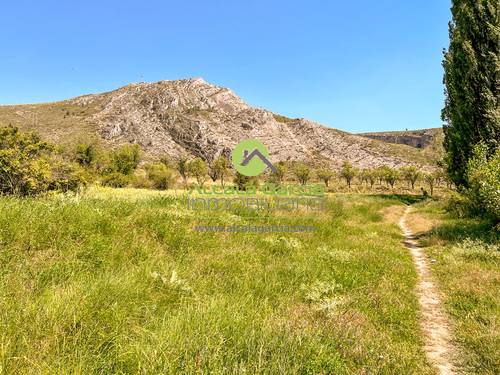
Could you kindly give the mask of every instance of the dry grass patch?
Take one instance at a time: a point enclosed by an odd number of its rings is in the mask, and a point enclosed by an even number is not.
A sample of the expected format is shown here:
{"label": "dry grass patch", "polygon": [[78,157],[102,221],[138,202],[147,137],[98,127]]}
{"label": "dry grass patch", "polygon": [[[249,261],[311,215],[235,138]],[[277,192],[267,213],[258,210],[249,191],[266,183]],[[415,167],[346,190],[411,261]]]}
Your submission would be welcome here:
{"label": "dry grass patch", "polygon": [[430,231],[437,226],[440,222],[439,218],[434,218],[423,212],[418,212],[420,211],[415,210],[415,212],[411,212],[408,216],[406,222],[407,227],[412,231],[417,238]]}
{"label": "dry grass patch", "polygon": [[401,205],[394,205],[387,207],[384,211],[384,220],[391,223],[398,223],[405,210],[405,207]]}

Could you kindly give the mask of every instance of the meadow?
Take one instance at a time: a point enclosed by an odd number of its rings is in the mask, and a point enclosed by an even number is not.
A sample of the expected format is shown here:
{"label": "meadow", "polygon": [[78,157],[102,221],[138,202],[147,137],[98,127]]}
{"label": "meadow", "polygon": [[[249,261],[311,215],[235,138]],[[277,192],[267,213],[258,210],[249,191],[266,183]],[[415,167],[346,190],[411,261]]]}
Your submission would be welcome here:
{"label": "meadow", "polygon": [[[416,276],[411,257],[402,244],[402,236],[397,224],[406,204],[416,200],[410,196],[329,194],[323,218],[301,219],[303,212],[292,212],[286,219],[273,212],[257,219],[244,218],[194,219],[196,212],[187,214],[185,192],[100,188],[92,188],[79,195],[63,194],[39,198],[0,197],[0,374],[131,374],[224,373],[373,374],[434,374],[425,356],[418,318],[418,304],[413,292]],[[245,224],[249,221],[254,225],[292,225],[315,224],[316,233],[196,233],[195,225]]]}

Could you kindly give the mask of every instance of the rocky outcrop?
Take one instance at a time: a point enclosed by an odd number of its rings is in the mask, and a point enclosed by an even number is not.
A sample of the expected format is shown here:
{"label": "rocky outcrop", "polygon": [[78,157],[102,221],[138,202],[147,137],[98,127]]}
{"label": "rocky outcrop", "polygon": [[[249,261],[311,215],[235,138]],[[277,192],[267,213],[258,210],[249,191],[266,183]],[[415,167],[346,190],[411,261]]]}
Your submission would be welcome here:
{"label": "rocky outcrop", "polygon": [[173,157],[185,156],[188,152],[205,160],[210,161],[222,154],[228,156],[236,144],[245,139],[257,139],[264,143],[270,152],[270,160],[274,162],[285,160],[319,161],[336,166],[347,160],[359,168],[371,168],[385,164],[392,167],[398,167],[410,163],[406,158],[389,155],[383,146],[374,147],[372,141],[365,137],[344,132],[301,118],[293,120],[274,115],[271,111],[249,106],[229,89],[210,84],[199,78],[174,81],[163,81],[152,83],[134,83],[108,93],[87,95],[65,101],[83,107],[98,103],[101,108],[85,120],[98,125],[101,136],[113,144],[132,143],[139,143],[143,151],[155,157],[167,154]]}
{"label": "rocky outcrop", "polygon": [[364,133],[358,135],[384,142],[398,144],[406,145],[412,147],[422,149],[426,148],[431,145],[432,140],[438,135],[442,134],[442,128],[434,128],[428,129],[414,131],[396,132],[386,132]]}

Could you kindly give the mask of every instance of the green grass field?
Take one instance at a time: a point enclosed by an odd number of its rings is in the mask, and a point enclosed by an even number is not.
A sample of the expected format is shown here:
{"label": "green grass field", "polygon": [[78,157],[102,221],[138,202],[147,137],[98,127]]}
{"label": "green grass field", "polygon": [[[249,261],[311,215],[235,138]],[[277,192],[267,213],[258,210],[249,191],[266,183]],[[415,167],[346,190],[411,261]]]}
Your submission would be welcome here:
{"label": "green grass field", "polygon": [[[33,199],[0,198],[0,374],[143,374],[209,373],[314,374],[434,374],[426,360],[418,319],[418,304],[413,292],[416,276],[411,257],[403,246],[397,222],[404,209],[404,200],[388,196],[334,195],[327,198],[325,219],[276,218],[203,220],[186,218],[185,193],[102,189],[93,188],[81,196],[61,196]],[[316,224],[316,233],[268,233],[260,235],[255,233],[196,233],[195,224],[245,224],[250,221],[256,225],[288,225]]]}

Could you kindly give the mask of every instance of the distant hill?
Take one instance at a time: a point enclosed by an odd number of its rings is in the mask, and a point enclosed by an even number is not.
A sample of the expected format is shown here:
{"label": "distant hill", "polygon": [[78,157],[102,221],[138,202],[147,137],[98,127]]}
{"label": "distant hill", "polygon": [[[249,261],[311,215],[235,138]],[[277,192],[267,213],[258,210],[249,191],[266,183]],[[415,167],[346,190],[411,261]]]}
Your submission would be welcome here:
{"label": "distant hill", "polygon": [[58,143],[69,144],[82,134],[100,135],[112,148],[124,143],[138,143],[149,158],[155,158],[168,154],[174,158],[190,153],[209,161],[221,155],[229,156],[236,143],[249,138],[260,140],[268,147],[272,163],[282,160],[301,160],[308,164],[317,163],[338,167],[343,161],[348,160],[359,168],[372,168],[385,164],[394,168],[414,163],[432,166],[433,156],[432,151],[418,149],[401,144],[391,144],[375,139],[368,134],[356,135],[327,127],[303,118],[290,119],[256,107],[249,106],[229,89],[210,84],[199,78],[172,81],[162,81],[151,83],[133,83],[107,93],[86,95],[58,102],[35,104],[0,106],[0,123],[20,126],[24,130],[36,130],[47,139]]}
{"label": "distant hill", "polygon": [[429,128],[431,129],[414,130],[383,132],[360,133],[358,135],[390,143],[407,145],[416,148],[426,148],[432,145],[433,141],[438,141],[442,139],[443,133],[442,128]]}

